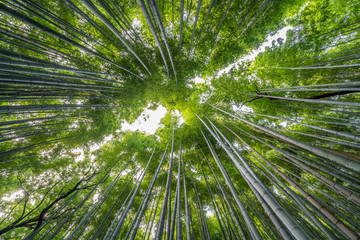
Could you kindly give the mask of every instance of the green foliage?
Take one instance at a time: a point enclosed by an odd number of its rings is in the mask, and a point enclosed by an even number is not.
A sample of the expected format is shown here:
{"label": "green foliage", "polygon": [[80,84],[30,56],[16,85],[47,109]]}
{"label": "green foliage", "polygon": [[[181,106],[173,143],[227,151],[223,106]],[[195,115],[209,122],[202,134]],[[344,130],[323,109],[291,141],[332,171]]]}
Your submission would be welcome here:
{"label": "green foliage", "polygon": [[[295,229],[301,229],[308,238],[331,239],[358,238],[359,232],[359,121],[359,18],[360,2],[353,0],[308,0],[254,1],[240,0],[224,1],[214,0],[192,1],[144,1],[144,8],[140,10],[139,1],[98,0],[62,1],[1,0],[0,5],[0,167],[0,236],[6,239],[22,239],[67,238],[103,239],[107,233],[113,234],[121,216],[125,218],[116,239],[123,238],[132,231],[140,208],[147,203],[135,239],[152,238],[157,230],[162,205],[173,213],[178,180],[180,184],[180,223],[176,221],[172,226],[181,224],[183,239],[189,230],[194,239],[253,238],[258,234],[250,227],[252,223],[263,239],[288,239],[279,229],[286,229],[292,237]],[[123,131],[122,124],[135,122],[145,109],[155,110],[160,106],[168,110],[155,134],[137,131]],[[286,26],[290,27],[285,38],[278,38],[253,60],[244,60],[271,36]],[[149,12],[159,43],[159,47],[144,15],[144,9]],[[182,2],[185,7],[182,27],[180,23]],[[164,202],[166,190],[170,193],[170,202]],[[169,233],[171,227],[165,226],[163,237]],[[205,83],[195,83],[194,78],[203,78]],[[153,179],[163,157],[158,177]],[[150,159],[150,163],[143,180],[142,175]],[[167,40],[160,34],[163,26]],[[172,173],[169,164],[171,159],[174,164]],[[154,180],[154,189],[148,191]],[[180,234],[175,227],[175,237]],[[172,71],[171,60],[176,68]],[[156,20],[157,13],[162,21]]]}

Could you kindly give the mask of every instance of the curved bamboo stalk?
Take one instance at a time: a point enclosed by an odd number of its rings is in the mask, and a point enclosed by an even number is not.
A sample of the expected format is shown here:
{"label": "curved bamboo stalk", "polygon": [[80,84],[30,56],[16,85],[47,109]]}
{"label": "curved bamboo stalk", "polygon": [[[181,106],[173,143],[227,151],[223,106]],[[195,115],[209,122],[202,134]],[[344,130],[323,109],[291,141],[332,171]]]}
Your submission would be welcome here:
{"label": "curved bamboo stalk", "polygon": [[160,15],[159,9],[155,0],[145,0],[148,2],[148,6],[152,8],[154,15],[160,29],[160,34],[161,32],[169,57],[170,61],[174,74],[176,81],[177,83],[176,71],[174,65],[173,60],[168,42],[165,31]]}
{"label": "curved bamboo stalk", "polygon": [[[330,220],[340,229],[345,233],[352,239],[357,239],[358,235],[352,230],[346,226],[343,222],[330,212],[323,206],[319,203],[297,183],[288,177],[271,163],[263,157],[260,158],[267,163],[272,169],[282,177],[290,184],[302,194],[310,202]],[[272,148],[273,148],[281,153],[288,155],[279,149],[267,143],[252,135],[250,136],[253,137],[253,138]],[[262,156],[259,153],[258,156]],[[292,158],[290,158],[294,160],[296,159]]]}
{"label": "curved bamboo stalk", "polygon": [[172,240],[174,239],[174,235],[176,226],[175,227],[176,223],[177,210],[178,198],[179,197],[178,194],[179,187],[178,182],[179,181],[178,179],[176,186],[175,197],[173,206],[173,210],[171,224],[169,230],[170,228],[170,235],[169,239]]}
{"label": "curved bamboo stalk", "polygon": [[[46,63],[27,61],[23,61],[15,60],[4,58],[0,58],[0,63],[3,64],[14,66],[31,67],[35,68],[48,69],[52,69],[62,71],[66,71],[78,73],[83,74],[89,74],[104,75],[118,77],[122,77],[121,75],[108,73],[101,72],[89,71],[67,67],[57,64],[49,62],[50,63]],[[100,79],[105,82],[113,83],[117,82],[113,80],[109,80],[101,78],[96,77],[96,79]],[[70,76],[72,75],[67,75]]]}
{"label": "curved bamboo stalk", "polygon": [[223,175],[227,185],[228,185],[233,196],[239,208],[240,209],[244,219],[253,239],[262,239],[262,237],[259,232],[244,205],[237,194],[237,193],[234,186],[226,172],[226,171],[212,147],[210,143],[203,133],[203,136],[213,156]]}
{"label": "curved bamboo stalk", "polygon": [[139,6],[143,14],[150,29],[155,40],[161,55],[164,62],[167,73],[168,75],[169,73],[168,66],[166,61],[165,56],[161,47],[161,44],[158,37],[153,25],[153,24],[150,17],[145,5],[144,0],[137,0]]}
{"label": "curved bamboo stalk", "polygon": [[[314,214],[310,211],[308,209],[305,205],[303,201],[289,188],[281,181],[272,172],[268,171],[266,166],[260,161],[248,150],[247,150],[253,158],[257,160],[257,161],[263,168],[267,170],[267,172],[271,177],[271,178],[275,180],[277,184],[281,185],[281,187],[286,190],[282,192],[286,193],[284,194],[289,194],[304,212],[311,220],[312,218],[313,223],[319,227],[326,235],[329,239],[337,239],[328,229],[323,226],[323,225]],[[231,132],[244,144],[258,156],[266,163],[271,167],[273,166],[270,162],[251,146],[230,129],[225,126]],[[252,137],[256,137],[246,132],[245,131],[238,128],[238,129]],[[264,171],[262,170],[255,165],[262,173]],[[270,180],[270,177],[265,174],[263,175],[267,176]],[[277,168],[277,170],[273,169],[275,171],[279,170]]]}
{"label": "curved bamboo stalk", "polygon": [[245,94],[245,95],[261,97],[271,99],[276,99],[288,101],[303,102],[307,103],[320,104],[334,105],[345,106],[360,107],[360,103],[358,102],[349,102],[343,101],[323,100],[312,99],[296,98],[286,97],[272,96],[260,94],[255,94],[238,92],[237,93]]}
{"label": "curved bamboo stalk", "polygon": [[200,195],[197,190],[195,182],[192,176],[193,175],[190,175],[194,188],[196,198],[199,212],[200,219],[201,225],[201,227],[200,227],[203,231],[204,235],[204,239],[206,240],[210,240],[210,235],[208,227],[204,213],[203,209],[199,195]]}
{"label": "curved bamboo stalk", "polygon": [[216,42],[218,36],[221,28],[226,16],[229,9],[231,5],[232,1],[233,0],[230,0],[224,13],[220,23],[217,29],[214,40],[213,41],[211,47],[210,54],[210,56],[212,52]]}
{"label": "curved bamboo stalk", "polygon": [[201,6],[202,0],[198,0],[198,3],[196,13],[193,29],[192,34],[191,41],[188,53],[187,59],[189,59],[190,54],[191,52],[194,39],[196,27],[198,19]]}
{"label": "curved bamboo stalk", "polygon": [[[1,3],[0,4],[0,11],[1,11],[7,14],[40,30],[48,34],[60,39],[65,42],[70,44],[91,54],[111,64],[116,66],[129,73],[141,79],[143,79],[141,77],[129,70],[123,67],[108,59],[100,54],[95,52],[92,50],[87,48],[73,40],[55,31],[36,21],[10,8]],[[84,1],[86,0],[81,0]]]}
{"label": "curved bamboo stalk", "polygon": [[153,189],[159,173],[163,162],[165,158],[166,153],[168,148],[168,145],[164,153],[156,171],[152,180],[148,188],[147,193],[144,198],[143,201],[144,202],[142,206],[138,217],[131,232],[130,237],[129,237],[131,240],[135,238],[142,219],[144,215],[148,205],[151,195]]}
{"label": "curved bamboo stalk", "polygon": [[[150,224],[149,228],[149,233],[147,239],[148,240],[149,240],[154,222],[156,216],[157,208],[158,210],[158,205],[160,201],[162,191],[165,181],[165,177],[164,177],[162,182],[160,190],[158,194],[158,199],[156,203],[155,209],[153,207],[149,217],[149,222],[151,219],[152,216],[151,226]],[[148,230],[148,225],[147,228],[143,237],[143,240],[145,240],[146,235]],[[155,211],[153,215],[153,210],[155,210]],[[156,200],[155,198],[154,202]]]}
{"label": "curved bamboo stalk", "polygon": [[[163,201],[163,205],[160,214],[159,221],[157,227],[157,229],[155,235],[155,239],[162,239],[164,228],[165,223],[165,219],[167,211],[169,195],[171,194],[171,179],[173,167],[173,160],[174,140],[174,130],[173,128],[172,139],[172,143],[171,154],[169,164],[169,170],[167,178],[167,182],[165,192],[164,200]],[[171,210],[170,208],[169,210],[169,216],[171,216],[170,212]],[[171,206],[171,200],[169,206]]]}
{"label": "curved bamboo stalk", "polygon": [[99,25],[91,18],[84,12],[79,8],[70,0],[60,0],[63,2],[71,9],[77,13],[83,18],[84,18],[97,30],[107,38],[110,39],[120,50],[119,46],[123,48],[125,48],[126,47],[115,38],[111,35],[104,29]]}
{"label": "curved bamboo stalk", "polygon": [[184,10],[184,0],[181,0],[180,7],[180,34],[179,51],[179,64],[181,63],[181,59],[182,45],[183,28],[183,24]]}
{"label": "curved bamboo stalk", "polygon": [[[232,205],[231,205],[226,192],[225,191],[222,186],[209,162],[204,153],[203,154],[204,158],[207,163],[208,166],[211,171],[213,176],[222,195],[222,197],[225,201],[226,204],[232,215],[235,220],[236,225],[239,230],[240,231],[243,238],[246,239],[246,236],[243,230],[241,225],[241,221],[239,220],[238,215],[235,211]],[[241,208],[239,216],[243,215],[241,212]],[[225,210],[224,204],[223,207]],[[237,232],[236,230],[235,232]],[[231,216],[230,217],[231,219]]]}
{"label": "curved bamboo stalk", "polygon": [[100,233],[101,229],[102,230],[105,223],[108,219],[110,215],[113,211],[116,206],[116,205],[120,200],[121,199],[123,194],[129,185],[132,181],[134,176],[134,173],[132,177],[129,181],[128,181],[126,185],[121,192],[114,203],[106,214],[102,221],[101,222],[98,226],[98,227],[95,232],[92,236],[91,240],[95,240]]}
{"label": "curved bamboo stalk", "polygon": [[225,240],[226,238],[226,237],[220,217],[218,212],[217,207],[214,200],[214,196],[210,187],[208,181],[201,165],[201,171],[205,181],[207,188],[208,191],[210,196],[211,196],[211,201],[216,215],[217,219],[222,235]]}
{"label": "curved bamboo stalk", "polygon": [[214,4],[215,4],[216,0],[211,0],[208,11],[205,18],[204,22],[195,40],[195,44],[194,48],[195,47],[200,37],[204,27],[206,23],[211,11]]}
{"label": "curved bamboo stalk", "polygon": [[104,180],[106,178],[118,161],[113,164],[113,165],[106,173],[101,179],[91,190],[84,198],[76,207],[66,218],[61,225],[57,227],[50,237],[50,239],[55,237],[58,233],[64,226],[68,221],[83,205],[89,198],[94,191],[96,190],[100,183],[102,183]]}
{"label": "curved bamboo stalk", "polygon": [[[178,187],[177,208],[177,225],[176,238],[177,240],[181,240],[183,239],[182,230],[181,211],[181,159],[182,161],[181,154],[181,143],[180,146],[178,161],[178,180],[177,185],[178,183],[177,189]],[[174,210],[175,212],[175,209]]]}
{"label": "curved bamboo stalk", "polygon": [[340,68],[345,68],[356,67],[360,67],[360,64],[346,64],[342,65],[338,65],[322,66],[313,66],[295,67],[273,67],[276,68],[282,69],[297,70],[314,69],[323,69]]}
{"label": "curved bamboo stalk", "polygon": [[111,240],[115,240],[118,236],[129,211],[130,211],[130,207],[131,207],[134,201],[141,184],[144,178],[150,163],[155,152],[156,151],[153,151],[143,173],[135,190],[128,202],[126,207],[121,216],[117,224],[113,233],[110,237]]}
{"label": "curved bamboo stalk", "polygon": [[100,19],[118,38],[132,55],[137,59],[147,72],[151,75],[151,73],[145,64],[141,59],[130,46],[120,34],[119,32],[111,23],[97,8],[92,2],[91,0],[81,0],[82,3]]}
{"label": "curved bamboo stalk", "polygon": [[[111,183],[105,191],[98,199],[96,203],[94,204],[93,205],[90,210],[82,219],[76,226],[76,227],[72,232],[66,239],[73,239],[74,236],[80,229],[90,217],[92,215],[99,209],[98,206],[98,205],[102,204],[104,199],[107,195],[112,189],[113,187],[118,181],[121,175],[132,159],[130,158],[123,168],[122,168],[118,174]],[[80,236],[81,232],[77,235]]]}
{"label": "curved bamboo stalk", "polygon": [[[213,136],[222,147],[227,153],[235,165],[238,170],[244,178],[248,180],[265,200],[281,220],[287,228],[296,239],[310,239],[306,233],[301,229],[295,221],[281,206],[275,199],[267,189],[258,178],[255,173],[251,170],[241,158],[239,158],[245,166],[241,165],[236,157],[228,148],[222,140],[217,136],[214,133],[205,123],[202,119],[198,117]],[[225,139],[227,143],[228,141],[219,130],[218,133],[223,137],[221,138]],[[211,122],[210,122],[212,126],[216,128]]]}
{"label": "curved bamboo stalk", "polygon": [[290,143],[295,145],[323,158],[328,159],[346,167],[353,169],[358,172],[360,172],[360,163],[352,160],[331,152],[328,152],[324,150],[306,143],[302,142],[298,140],[282,134],[261,126],[257,124],[247,120],[225,111],[210,104],[212,106],[222,112],[239,120],[257,128],[263,131],[267,132],[284,140]]}
{"label": "curved bamboo stalk", "polygon": [[191,225],[189,214],[190,216],[190,213],[188,203],[187,187],[186,186],[185,170],[184,163],[181,151],[180,150],[181,163],[182,161],[183,179],[184,194],[185,210],[185,215],[186,219],[185,224],[186,222],[186,228],[187,240],[191,240],[192,238],[192,236],[190,228],[190,223]]}
{"label": "curved bamboo stalk", "polygon": [[[344,137],[355,140],[356,141],[360,141],[360,137],[357,136],[350,133],[337,131],[310,124],[308,124],[294,120],[285,118],[272,116],[268,115],[253,113],[246,113],[270,118],[277,119],[285,121],[294,123],[311,128],[319,130],[343,137]],[[319,121],[316,120],[306,120],[309,121],[313,121],[323,123],[327,123],[343,125],[348,125],[348,124],[340,122]]]}

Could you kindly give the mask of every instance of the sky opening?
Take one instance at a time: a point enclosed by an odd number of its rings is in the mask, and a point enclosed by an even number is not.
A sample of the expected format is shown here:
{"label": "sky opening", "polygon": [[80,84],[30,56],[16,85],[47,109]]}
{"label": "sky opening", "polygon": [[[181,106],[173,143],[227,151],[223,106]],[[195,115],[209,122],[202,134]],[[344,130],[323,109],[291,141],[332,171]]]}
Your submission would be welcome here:
{"label": "sky opening", "polygon": [[122,125],[122,130],[124,131],[128,130],[133,131],[137,131],[144,132],[148,134],[155,134],[156,130],[160,127],[161,127],[160,120],[164,117],[167,112],[166,108],[161,105],[158,106],[156,110],[152,110],[148,108],[152,106],[151,105],[150,103],[145,109],[141,115],[131,124],[127,123],[129,122],[124,122]]}
{"label": "sky opening", "polygon": [[258,54],[265,51],[267,47],[271,47],[272,46],[272,42],[275,40],[275,45],[279,45],[276,41],[276,40],[280,38],[283,39],[283,43],[285,43],[287,39],[286,35],[287,31],[293,29],[293,27],[287,26],[281,29],[273,35],[268,35],[266,39],[261,45],[258,49],[249,52],[249,54],[241,58],[237,61],[236,62],[231,64],[225,68],[219,71],[217,75],[219,77],[224,73],[225,73],[229,72],[232,67],[237,67],[238,63],[242,62],[243,61],[254,61]]}

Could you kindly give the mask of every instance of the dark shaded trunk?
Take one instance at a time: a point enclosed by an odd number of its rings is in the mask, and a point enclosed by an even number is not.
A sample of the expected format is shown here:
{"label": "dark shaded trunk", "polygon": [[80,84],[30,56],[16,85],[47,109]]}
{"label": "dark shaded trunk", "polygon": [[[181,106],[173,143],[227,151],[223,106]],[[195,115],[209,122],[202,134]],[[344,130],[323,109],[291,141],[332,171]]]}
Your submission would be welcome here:
{"label": "dark shaded trunk", "polygon": [[307,99],[320,99],[330,97],[344,95],[352,93],[360,92],[358,91],[337,91],[335,92],[327,93],[319,95],[313,96]]}

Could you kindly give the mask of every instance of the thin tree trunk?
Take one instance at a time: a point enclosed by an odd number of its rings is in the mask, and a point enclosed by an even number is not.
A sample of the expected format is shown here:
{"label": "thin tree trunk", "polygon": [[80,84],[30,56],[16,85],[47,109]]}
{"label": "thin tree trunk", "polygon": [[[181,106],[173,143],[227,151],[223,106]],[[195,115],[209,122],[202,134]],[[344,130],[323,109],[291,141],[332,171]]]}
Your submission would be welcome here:
{"label": "thin tree trunk", "polygon": [[167,151],[168,147],[167,147],[164,153],[156,171],[152,180],[148,188],[147,193],[143,200],[144,204],[143,204],[136,222],[135,221],[134,227],[131,233],[130,238],[131,240],[134,239],[135,239],[136,235],[137,232],[144,214],[147,208],[155,182],[157,178],[159,173]]}
{"label": "thin tree trunk", "polygon": [[114,231],[114,232],[110,238],[110,239],[115,240],[119,234],[125,220],[129,211],[130,211],[130,207],[131,207],[134,201],[141,184],[144,178],[155,151],[152,152],[154,153],[152,153],[145,169],[137,186],[125,209],[120,218]]}
{"label": "thin tree trunk", "polygon": [[257,229],[255,224],[251,218],[247,210],[238,196],[234,186],[226,172],[226,171],[222,164],[218,158],[210,143],[205,136],[206,135],[203,135],[213,156],[223,175],[226,182],[229,187],[232,194],[235,199],[238,206],[242,213],[245,220],[247,226],[251,234],[252,238],[257,239],[262,239],[262,237]]}
{"label": "thin tree trunk", "polygon": [[190,221],[190,213],[188,203],[187,187],[186,185],[185,170],[184,163],[181,151],[180,153],[181,160],[182,164],[183,176],[184,196],[185,208],[185,212],[186,222],[185,220],[186,226],[187,240],[191,240],[192,238],[191,230],[190,229],[190,225],[192,224]]}
{"label": "thin tree trunk", "polygon": [[[222,140],[214,134],[212,130],[199,118],[217,141],[227,153],[244,179],[248,181],[249,185],[253,185],[254,187],[265,200],[281,220],[287,228],[292,233],[295,238],[300,239],[309,239],[308,235],[301,229],[295,221],[281,206],[271,194],[261,181],[260,181],[256,175],[248,166],[238,154],[238,156],[244,165],[244,166],[241,165],[236,157],[228,148]],[[219,130],[218,132],[227,143],[232,147],[233,147],[223,135]],[[211,122],[210,122],[212,126],[216,128]]]}
{"label": "thin tree trunk", "polygon": [[335,162],[346,167],[353,169],[358,172],[360,172],[360,163],[344,157],[324,150],[311,145],[306,143],[282,134],[261,126],[257,124],[227,112],[216,107],[212,105],[215,108],[239,120],[257,128],[263,131],[271,134],[283,140],[301,148],[307,150],[307,151],[324,158]]}
{"label": "thin tree trunk", "polygon": [[[169,170],[168,174],[166,187],[165,192],[164,200],[163,201],[163,205],[160,214],[159,221],[157,227],[156,233],[155,235],[155,239],[162,239],[164,229],[164,225],[167,211],[167,205],[171,206],[171,200],[169,205],[168,200],[171,193],[171,181],[173,166],[173,160],[174,140],[174,128],[173,130],[172,137],[172,141],[171,154],[169,164]],[[170,213],[171,213],[171,209],[169,209],[169,216],[171,216]]]}

